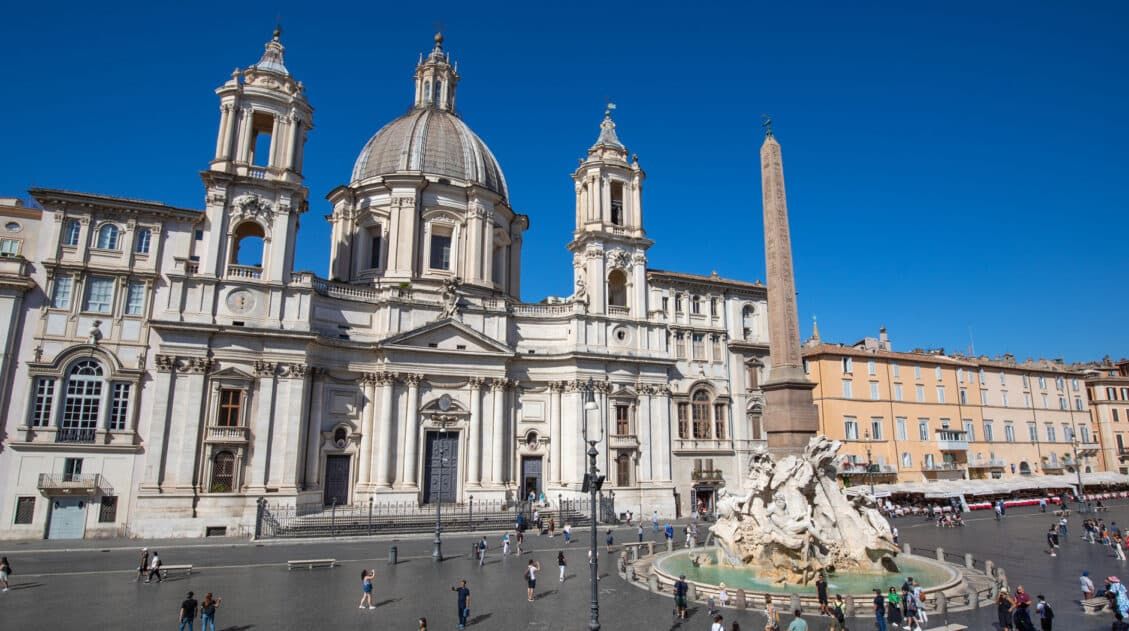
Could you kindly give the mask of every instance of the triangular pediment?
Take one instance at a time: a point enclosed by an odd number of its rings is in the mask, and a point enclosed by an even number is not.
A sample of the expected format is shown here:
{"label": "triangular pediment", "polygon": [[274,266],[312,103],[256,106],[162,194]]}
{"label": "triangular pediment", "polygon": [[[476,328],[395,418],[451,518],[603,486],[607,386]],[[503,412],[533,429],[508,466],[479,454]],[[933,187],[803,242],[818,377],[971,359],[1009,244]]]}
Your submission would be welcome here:
{"label": "triangular pediment", "polygon": [[223,380],[250,381],[256,379],[253,375],[242,370],[236,367],[228,367],[209,373],[209,378],[213,380]]}
{"label": "triangular pediment", "polygon": [[389,338],[380,343],[380,347],[387,349],[405,349],[447,352],[465,352],[512,355],[515,351],[504,344],[471,328],[457,320],[445,319],[424,326]]}

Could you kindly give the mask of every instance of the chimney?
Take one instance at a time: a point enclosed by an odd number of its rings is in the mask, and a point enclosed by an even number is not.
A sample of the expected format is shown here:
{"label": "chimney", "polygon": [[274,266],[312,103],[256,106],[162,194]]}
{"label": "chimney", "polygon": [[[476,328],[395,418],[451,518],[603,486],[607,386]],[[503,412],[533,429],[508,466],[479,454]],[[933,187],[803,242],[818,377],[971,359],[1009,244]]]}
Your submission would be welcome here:
{"label": "chimney", "polygon": [[890,351],[892,350],[887,331],[886,326],[881,326],[879,332],[879,349],[886,351]]}

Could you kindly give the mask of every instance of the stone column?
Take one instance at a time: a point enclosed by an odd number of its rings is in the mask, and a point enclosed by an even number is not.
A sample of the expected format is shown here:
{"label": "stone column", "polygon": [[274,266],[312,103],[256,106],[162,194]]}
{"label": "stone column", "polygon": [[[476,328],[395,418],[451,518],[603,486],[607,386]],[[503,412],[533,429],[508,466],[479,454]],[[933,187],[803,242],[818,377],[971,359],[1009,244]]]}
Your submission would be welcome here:
{"label": "stone column", "polygon": [[646,384],[640,384],[638,388],[639,396],[638,402],[636,424],[640,449],[639,458],[640,482],[654,480],[652,469],[652,453],[656,448],[652,443],[651,420],[651,401],[654,388]]}
{"label": "stone column", "polygon": [[490,385],[492,392],[492,410],[493,418],[492,429],[493,437],[491,482],[496,486],[500,486],[504,483],[503,472],[505,442],[506,438],[504,408],[504,396],[507,383],[506,379],[493,379]]}
{"label": "stone column", "polygon": [[249,161],[250,141],[250,136],[252,123],[251,118],[251,108],[244,106],[239,109],[238,117],[238,128],[236,136],[236,161],[245,163]]}
{"label": "stone column", "polygon": [[280,493],[292,493],[297,490],[299,448],[303,426],[308,412],[307,400],[309,379],[307,366],[303,363],[292,363],[280,365],[276,410],[287,411],[277,416],[275,432],[272,438],[269,485],[278,487]]}
{"label": "stone column", "polygon": [[229,143],[228,138],[228,127],[231,116],[232,105],[225,103],[221,105],[221,114],[215,154],[215,160],[224,160],[227,158],[226,153],[226,148]]}
{"label": "stone column", "polygon": [[580,464],[579,422],[577,401],[577,383],[573,381],[562,382],[564,393],[561,398],[562,431],[559,439],[561,443],[561,474],[563,483],[572,484],[580,479],[577,468]]}
{"label": "stone column", "polygon": [[405,441],[402,483],[405,488],[418,488],[417,470],[419,431],[418,409],[419,385],[422,380],[422,375],[416,374],[410,374],[405,377],[408,386],[407,397],[407,406],[406,417],[401,425],[405,432]]}
{"label": "stone column", "polygon": [[174,486],[184,489],[191,488],[195,483],[194,474],[201,432],[203,400],[206,396],[204,385],[206,374],[212,366],[212,359],[198,357],[185,360],[182,367],[186,374],[182,384],[178,384],[178,395],[174,400],[173,413],[169,441],[170,459],[167,474]]}
{"label": "stone column", "polygon": [[311,413],[308,420],[307,430],[305,472],[304,487],[307,491],[316,488],[319,484],[318,475],[320,467],[320,456],[323,401],[324,377],[319,369],[311,368],[312,374],[312,394]]}
{"label": "stone column", "polygon": [[559,485],[561,481],[562,467],[562,448],[563,438],[561,426],[561,392],[563,384],[559,382],[549,382],[550,398],[549,417],[550,423],[550,443],[551,447],[550,454],[550,469],[549,484],[554,485]]}
{"label": "stone column", "polygon": [[654,471],[653,479],[657,481],[672,481],[671,460],[671,425],[672,421],[671,406],[671,389],[667,386],[661,386],[658,391],[658,415],[652,419],[652,430],[655,461],[653,467]]}
{"label": "stone column", "polygon": [[[166,439],[172,418],[170,411],[170,403],[173,396],[176,380],[176,358],[168,355],[156,355],[154,361],[157,371],[156,386],[149,432],[143,488],[153,491],[159,490],[165,465],[168,459],[168,447]],[[62,392],[62,382],[57,380],[55,387],[56,394]],[[141,397],[139,391],[136,396]]]}
{"label": "stone column", "polygon": [[258,361],[254,363],[254,372],[257,378],[257,390],[254,399],[257,404],[251,408],[255,411],[252,426],[251,470],[247,484],[254,491],[260,491],[266,486],[268,473],[268,460],[273,421],[275,417],[274,411],[276,366],[274,362]]}
{"label": "stone column", "polygon": [[467,484],[471,487],[478,487],[481,483],[482,458],[481,453],[482,427],[481,390],[484,380],[479,377],[472,377],[468,380],[470,403],[470,422],[468,436],[468,444],[467,465],[468,475]]}
{"label": "stone column", "polygon": [[374,442],[375,462],[376,471],[375,480],[378,488],[390,488],[392,484],[392,478],[390,470],[390,462],[393,458],[396,446],[392,444],[392,429],[395,422],[393,411],[395,376],[390,373],[381,373],[375,376],[380,386],[380,414],[376,422],[379,427],[379,438]]}
{"label": "stone column", "polygon": [[360,382],[365,400],[363,412],[361,434],[362,432],[359,456],[359,489],[368,489],[372,482],[372,473],[374,433],[374,422],[376,399],[376,382],[375,375],[365,373],[361,378]]}

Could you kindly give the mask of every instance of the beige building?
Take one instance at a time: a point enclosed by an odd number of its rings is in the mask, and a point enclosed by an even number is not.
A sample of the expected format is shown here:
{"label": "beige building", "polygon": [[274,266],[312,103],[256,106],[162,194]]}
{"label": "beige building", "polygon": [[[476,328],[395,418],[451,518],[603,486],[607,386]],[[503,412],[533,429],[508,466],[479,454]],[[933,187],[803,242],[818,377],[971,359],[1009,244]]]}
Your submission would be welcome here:
{"label": "beige building", "polygon": [[814,392],[822,433],[844,442],[843,477],[847,484],[942,479],[984,479],[1073,472],[1078,461],[1083,471],[1102,470],[1084,387],[1085,373],[1048,360],[1017,362],[1014,357],[968,357],[939,350],[894,351],[884,328],[878,338],[867,338],[851,345],[825,344],[815,334],[805,347],[805,371],[817,385]]}
{"label": "beige building", "polygon": [[1126,445],[1129,441],[1129,419],[1129,359],[1115,363],[1107,359],[1093,365],[1087,369],[1086,384],[1092,421],[1096,434],[1101,445],[1101,459],[1105,470],[1129,473],[1129,449]]}

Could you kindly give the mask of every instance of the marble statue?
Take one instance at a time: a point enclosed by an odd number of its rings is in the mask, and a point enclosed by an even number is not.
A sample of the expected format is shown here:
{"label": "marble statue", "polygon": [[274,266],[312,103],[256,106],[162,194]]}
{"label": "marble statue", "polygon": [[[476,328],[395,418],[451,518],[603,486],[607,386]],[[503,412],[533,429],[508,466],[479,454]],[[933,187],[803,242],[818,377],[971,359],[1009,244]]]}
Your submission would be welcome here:
{"label": "marble statue", "polygon": [[889,524],[880,514],[872,497],[865,492],[848,499],[836,481],[836,455],[842,444],[823,436],[814,436],[801,454],[786,456],[778,462],[766,451],[752,455],[748,473],[749,488],[741,495],[722,488],[717,501],[718,520],[710,529],[719,548],[717,563],[736,567],[753,566],[778,582],[807,584],[823,572],[850,570],[896,570],[895,557],[898,551]]}

